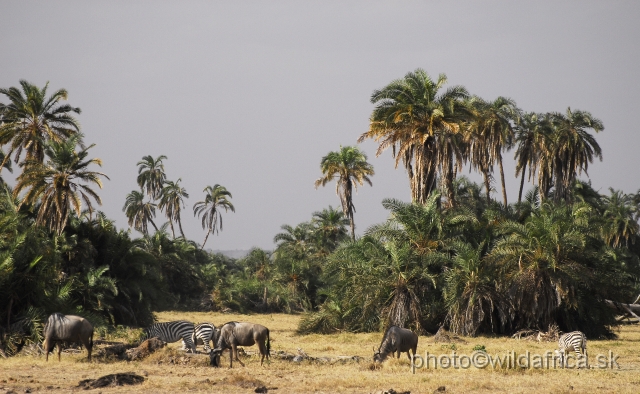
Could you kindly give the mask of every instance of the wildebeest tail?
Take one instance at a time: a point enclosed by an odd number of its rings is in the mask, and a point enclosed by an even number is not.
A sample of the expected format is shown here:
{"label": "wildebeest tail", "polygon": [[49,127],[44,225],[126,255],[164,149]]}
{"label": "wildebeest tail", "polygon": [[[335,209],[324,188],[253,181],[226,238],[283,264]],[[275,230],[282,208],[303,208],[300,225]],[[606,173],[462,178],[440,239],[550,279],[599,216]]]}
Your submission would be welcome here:
{"label": "wildebeest tail", "polygon": [[270,340],[269,331],[267,328],[267,336],[266,345],[267,353],[267,357],[270,358]]}

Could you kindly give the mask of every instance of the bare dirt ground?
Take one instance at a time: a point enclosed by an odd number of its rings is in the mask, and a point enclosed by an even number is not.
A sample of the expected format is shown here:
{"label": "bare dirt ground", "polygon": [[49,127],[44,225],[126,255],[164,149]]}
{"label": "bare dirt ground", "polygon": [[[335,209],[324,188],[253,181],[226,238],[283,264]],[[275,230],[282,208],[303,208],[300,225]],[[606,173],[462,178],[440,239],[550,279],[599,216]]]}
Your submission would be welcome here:
{"label": "bare dirt ground", "polygon": [[[640,326],[624,326],[619,329],[619,339],[602,341],[589,340],[588,346],[590,369],[524,368],[514,365],[479,368],[467,367],[466,360],[457,360],[458,368],[434,368],[433,360],[429,368],[418,368],[413,375],[409,358],[389,359],[379,368],[372,363],[373,347],[379,347],[382,333],[366,334],[338,333],[330,335],[295,335],[300,316],[278,314],[250,315],[201,313],[163,312],[158,314],[159,321],[183,319],[198,322],[211,322],[218,326],[228,321],[246,321],[263,324],[270,329],[272,360],[261,368],[256,346],[246,349],[245,368],[236,363],[229,369],[228,352],[223,355],[220,368],[210,368],[208,355],[202,354],[188,356],[179,350],[180,343],[173,343],[141,361],[118,361],[98,356],[105,344],[95,345],[92,363],[86,361],[86,350],[79,353],[63,353],[61,363],[54,354],[47,363],[44,356],[22,355],[0,360],[0,393],[53,392],[74,392],[84,390],[78,385],[81,381],[99,378],[109,374],[132,373],[144,377],[144,382],[136,385],[88,389],[96,393],[168,393],[205,392],[250,393],[266,389],[269,393],[372,393],[393,390],[397,392],[426,393],[496,393],[525,393],[640,392]],[[488,337],[464,338],[465,343],[435,343],[433,337],[425,336],[419,339],[418,354],[424,357],[426,352],[436,356],[456,354],[459,358],[472,355],[475,348],[484,346],[487,355],[504,357],[510,355],[543,354],[556,348],[555,343]],[[620,368],[596,368],[598,354],[608,357],[610,350],[616,357]],[[313,358],[297,362],[278,358],[278,353],[299,354],[298,349]]]}

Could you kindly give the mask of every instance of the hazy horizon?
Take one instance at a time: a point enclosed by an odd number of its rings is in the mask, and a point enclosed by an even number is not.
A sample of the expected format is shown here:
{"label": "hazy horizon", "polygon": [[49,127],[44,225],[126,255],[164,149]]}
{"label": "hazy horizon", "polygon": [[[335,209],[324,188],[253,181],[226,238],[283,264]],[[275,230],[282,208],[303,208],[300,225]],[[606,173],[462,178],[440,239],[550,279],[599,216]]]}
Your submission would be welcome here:
{"label": "hazy horizon", "polygon": [[[501,95],[512,98],[527,112],[565,112],[567,107],[588,111],[604,122],[605,130],[595,136],[603,151],[603,161],[589,165],[589,175],[595,189],[607,195],[609,186],[630,193],[640,190],[639,158],[635,151],[640,139],[631,118],[640,105],[638,72],[640,28],[635,20],[640,13],[640,3],[629,1],[610,3],[587,1],[513,3],[508,1],[464,2],[265,2],[141,1],[137,2],[27,1],[0,1],[0,11],[5,17],[0,27],[0,88],[18,86],[21,78],[42,87],[49,80],[49,93],[63,87],[69,91],[69,104],[83,109],[78,117],[87,144],[97,144],[89,153],[104,160],[101,170],[111,178],[99,193],[104,202],[100,208],[121,228],[128,228],[122,208],[127,194],[136,188],[137,164],[144,155],[166,155],[165,166],[169,181],[181,179],[190,196],[182,215],[186,237],[200,243],[206,235],[192,209],[207,185],[223,184],[232,194],[237,213],[223,213],[223,230],[208,239],[205,249],[224,250],[274,249],[273,238],[284,224],[295,226],[329,205],[340,207],[334,183],[315,191],[314,182],[320,175],[320,158],[343,145],[356,145],[357,138],[368,129],[372,92],[420,67],[433,77],[445,72],[451,85],[464,85],[471,93],[491,100]],[[384,221],[387,215],[380,202],[387,197],[410,201],[410,190],[404,168],[395,170],[390,150],[376,159],[377,144],[370,139],[359,145],[375,168],[373,187],[361,186],[354,198],[356,233],[360,236],[370,225]],[[516,201],[519,182],[514,176],[513,151],[504,154],[509,202]]]}

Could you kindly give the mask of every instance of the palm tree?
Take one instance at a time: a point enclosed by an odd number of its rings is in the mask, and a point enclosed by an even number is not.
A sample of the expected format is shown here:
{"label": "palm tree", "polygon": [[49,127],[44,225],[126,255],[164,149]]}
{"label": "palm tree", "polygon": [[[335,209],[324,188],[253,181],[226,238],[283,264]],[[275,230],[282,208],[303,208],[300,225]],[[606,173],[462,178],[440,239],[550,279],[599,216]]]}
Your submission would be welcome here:
{"label": "palm tree", "polygon": [[285,255],[295,260],[303,260],[314,251],[314,245],[312,241],[312,237],[313,229],[310,223],[303,222],[295,227],[288,225],[282,225],[281,228],[284,232],[279,233],[274,236],[274,243],[277,243],[276,256],[281,257]]}
{"label": "palm tree", "polygon": [[572,111],[569,107],[565,114],[553,113],[553,124],[556,130],[554,138],[554,153],[553,170],[555,191],[554,196],[556,201],[564,200],[570,202],[570,192],[577,175],[583,172],[587,173],[589,163],[593,162],[594,156],[602,160],[602,151],[596,140],[586,129],[593,129],[596,133],[605,130],[602,122],[592,116],[588,111]]}
{"label": "palm tree", "polygon": [[348,233],[346,227],[351,222],[347,219],[342,211],[335,209],[331,206],[328,208],[314,212],[312,222],[315,227],[314,233],[316,234],[319,249],[322,254],[327,255],[337,248],[338,244],[343,240],[348,237]]}
{"label": "palm tree", "polygon": [[634,217],[636,210],[633,201],[633,197],[625,194],[621,191],[610,188],[610,196],[604,197],[605,207],[603,216],[604,220],[603,233],[605,241],[610,244],[615,248],[619,247],[623,245],[629,247],[629,241],[633,242],[640,232],[639,224]]}
{"label": "palm tree", "polygon": [[514,132],[510,121],[517,118],[518,110],[514,101],[500,96],[492,102],[487,102],[475,95],[469,102],[473,110],[473,117],[470,123],[470,132],[468,137],[470,141],[469,151],[472,164],[477,167],[484,176],[487,195],[487,202],[490,202],[490,175],[493,171],[493,166],[497,163],[499,168],[504,206],[508,206],[502,157],[502,151],[512,147]]}
{"label": "palm tree", "polygon": [[109,179],[106,175],[100,172],[89,171],[88,167],[92,164],[102,165],[102,161],[97,158],[86,160],[89,150],[93,145],[76,152],[78,137],[74,136],[63,142],[50,141],[45,145],[44,152],[50,159],[44,164],[35,159],[26,160],[23,173],[17,178],[17,183],[14,190],[14,197],[18,196],[22,190],[28,189],[22,200],[22,204],[36,205],[40,201],[36,221],[38,225],[46,226],[52,231],[61,234],[72,211],[79,217],[82,211],[82,200],[86,204],[89,215],[93,212],[92,198],[101,206],[101,200],[98,194],[85,183],[92,183],[102,188],[101,176]]}
{"label": "palm tree", "polygon": [[280,226],[285,231],[275,235],[274,240],[277,245],[276,249],[274,253],[276,271],[274,279],[286,285],[290,296],[294,299],[301,301],[300,307],[305,308],[305,305],[311,304],[313,296],[317,288],[316,282],[321,273],[320,269],[316,263],[315,265],[310,257],[315,253],[315,246],[313,240],[313,228],[310,223],[304,222],[294,227],[287,225]]}
{"label": "palm tree", "polygon": [[25,161],[34,161],[41,164],[44,160],[46,142],[61,142],[72,136],[77,136],[77,142],[81,143],[80,126],[71,113],[81,113],[80,109],[59,102],[67,99],[68,94],[65,89],[58,90],[47,98],[48,82],[42,89],[22,79],[20,83],[22,91],[14,86],[8,89],[0,89],[0,94],[4,94],[10,101],[9,105],[0,103],[0,145],[10,144],[9,150],[0,166],[0,172],[12,155],[17,164],[23,151],[25,151]]}
{"label": "palm tree", "polygon": [[555,321],[556,313],[562,305],[568,309],[578,308],[579,287],[594,281],[594,273],[588,267],[598,260],[596,247],[593,245],[599,230],[589,219],[592,214],[591,208],[583,203],[577,203],[571,206],[543,204],[540,208],[532,212],[523,224],[507,221],[500,225],[500,233],[504,235],[501,239],[497,240],[491,252],[491,259],[498,264],[506,280],[502,282],[503,290],[508,291],[518,316],[517,328],[538,327],[546,327]]}
{"label": "palm tree", "polygon": [[138,173],[137,182],[143,192],[150,196],[153,200],[157,200],[160,196],[166,180],[166,176],[162,160],[167,159],[166,155],[161,155],[154,159],[150,154],[141,158],[143,159],[136,164],[139,166]]}
{"label": "palm tree", "polygon": [[539,159],[543,154],[544,147],[547,146],[546,141],[551,133],[551,124],[548,115],[532,113],[527,113],[517,118],[515,126],[515,140],[517,148],[515,153],[516,165],[516,177],[521,174],[521,179],[518,198],[518,204],[522,201],[522,197],[525,177],[527,166],[529,167],[529,173],[528,177],[531,181],[535,176],[536,171],[538,167]]}
{"label": "palm tree", "polygon": [[450,204],[454,204],[452,187],[456,172],[461,169],[464,159],[464,144],[461,133],[461,123],[472,116],[463,101],[469,97],[467,90],[461,86],[454,86],[441,93],[442,86],[447,82],[446,75],[440,74],[437,81],[432,80],[423,69],[408,73],[403,79],[396,80],[380,90],[373,91],[371,100],[376,106],[370,118],[370,129],[359,137],[359,143],[369,137],[380,143],[376,155],[380,155],[387,148],[392,147],[396,166],[402,160],[409,177],[413,202],[424,203],[435,188],[438,172],[448,195]]}
{"label": "palm tree", "polygon": [[222,217],[220,211],[223,207],[226,213],[229,210],[235,213],[235,209],[233,205],[228,199],[233,197],[225,187],[215,183],[214,187],[208,186],[203,190],[206,195],[204,200],[196,202],[193,207],[194,212],[194,216],[198,216],[202,215],[202,227],[208,229],[201,249],[203,249],[209,235],[218,231],[218,227],[222,231]]}
{"label": "palm tree", "polygon": [[188,198],[189,196],[185,189],[180,186],[181,178],[179,178],[176,182],[166,181],[165,182],[160,195],[160,200],[157,207],[163,211],[169,220],[171,226],[173,238],[175,238],[175,232],[173,224],[173,221],[177,221],[181,236],[186,240],[181,224],[181,215],[180,217],[181,205],[184,207],[183,198]]}
{"label": "palm tree", "polygon": [[156,204],[149,201],[145,202],[143,194],[140,192],[135,190],[127,195],[123,210],[128,218],[129,227],[132,227],[146,235],[148,235],[148,223],[150,222],[156,231],[159,230],[152,219],[155,217],[155,212]]}
{"label": "palm tree", "polygon": [[339,152],[331,152],[322,158],[321,163],[321,169],[323,176],[315,181],[315,187],[324,186],[335,178],[337,178],[336,189],[336,193],[339,197],[342,205],[343,213],[350,221],[352,240],[355,240],[355,229],[354,218],[355,208],[353,204],[353,197],[352,192],[355,187],[356,191],[358,184],[363,185],[365,181],[372,187],[372,183],[369,177],[374,175],[374,170],[372,165],[367,162],[367,156],[356,147],[341,147]]}
{"label": "palm tree", "polygon": [[453,262],[451,267],[444,272],[444,284],[443,295],[448,311],[446,319],[449,323],[451,331],[464,335],[474,336],[482,326],[487,326],[486,332],[499,332],[509,322],[512,311],[509,306],[508,299],[497,291],[495,284],[499,279],[498,274],[484,258],[486,251],[485,244],[480,244],[476,249],[466,242],[458,241],[452,244]]}

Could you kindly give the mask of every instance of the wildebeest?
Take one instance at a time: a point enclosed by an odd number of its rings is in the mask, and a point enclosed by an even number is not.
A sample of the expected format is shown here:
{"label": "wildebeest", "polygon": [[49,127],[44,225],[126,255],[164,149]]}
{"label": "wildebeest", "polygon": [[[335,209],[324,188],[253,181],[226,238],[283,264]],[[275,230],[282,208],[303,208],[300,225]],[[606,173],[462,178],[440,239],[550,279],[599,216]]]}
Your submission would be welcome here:
{"label": "wildebeest", "polygon": [[230,349],[230,368],[232,368],[233,359],[237,360],[240,364],[244,366],[242,362],[238,357],[238,353],[237,346],[251,346],[257,343],[261,356],[261,366],[265,357],[270,358],[270,341],[268,328],[258,324],[243,322],[230,322],[223,325],[220,330],[220,334],[215,348],[210,353],[211,364],[217,367],[217,360],[219,355],[226,349]]}
{"label": "wildebeest", "polygon": [[88,360],[91,361],[91,357],[93,342],[93,326],[89,321],[79,316],[71,315],[64,315],[60,313],[53,313],[48,319],[44,328],[44,339],[43,346],[46,356],[46,361],[48,361],[48,355],[57,343],[58,349],[58,356],[59,362],[62,349],[61,342],[81,342],[88,351]]}
{"label": "wildebeest", "polygon": [[377,352],[374,347],[374,356],[373,358],[375,362],[383,362],[387,357],[390,354],[394,355],[396,351],[399,359],[402,352],[406,352],[409,358],[412,359],[412,357],[409,353],[410,349],[413,353],[414,357],[417,350],[418,336],[410,330],[391,325],[387,330],[384,335],[380,346]]}

